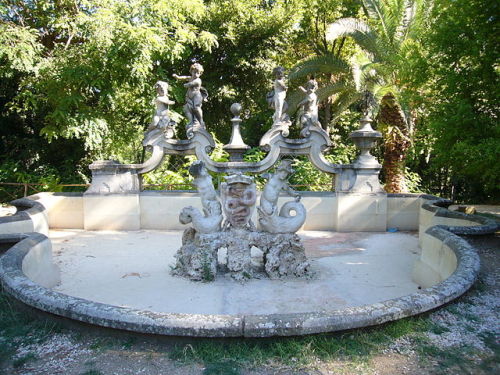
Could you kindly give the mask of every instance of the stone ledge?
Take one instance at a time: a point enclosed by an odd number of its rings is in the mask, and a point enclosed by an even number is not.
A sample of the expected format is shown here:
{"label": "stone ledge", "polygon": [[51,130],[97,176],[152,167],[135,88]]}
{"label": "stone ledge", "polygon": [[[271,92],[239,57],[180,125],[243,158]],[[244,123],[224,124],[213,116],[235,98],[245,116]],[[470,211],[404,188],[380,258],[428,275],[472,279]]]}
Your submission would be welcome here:
{"label": "stone ledge", "polygon": [[451,203],[451,201],[443,199],[436,199],[422,204],[422,209],[435,213],[435,217],[441,217],[448,218],[471,221],[481,224],[476,226],[454,226],[436,225],[435,227],[441,228],[458,235],[481,235],[494,233],[500,229],[500,222],[484,217],[475,215],[471,215],[455,211],[451,211],[444,207],[448,207]]}
{"label": "stone ledge", "polygon": [[21,198],[10,202],[11,204],[17,208],[17,212],[23,212],[27,213],[31,215],[44,212],[45,211],[45,207],[40,203],[35,200],[27,198]]}
{"label": "stone ledge", "polygon": [[4,216],[0,217],[0,225],[1,225],[5,223],[9,223],[21,221],[31,221],[31,219],[28,213],[24,211],[19,211],[14,214],[15,215],[9,216]]}

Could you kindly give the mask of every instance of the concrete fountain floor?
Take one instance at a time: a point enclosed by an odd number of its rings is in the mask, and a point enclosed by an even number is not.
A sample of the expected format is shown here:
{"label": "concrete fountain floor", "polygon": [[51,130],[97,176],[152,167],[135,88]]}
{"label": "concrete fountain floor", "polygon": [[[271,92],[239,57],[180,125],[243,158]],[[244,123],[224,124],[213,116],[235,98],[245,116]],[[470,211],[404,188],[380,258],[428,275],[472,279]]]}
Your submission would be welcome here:
{"label": "concrete fountain floor", "polygon": [[346,233],[309,231],[300,233],[315,275],[310,279],[280,280],[258,279],[242,283],[220,276],[213,282],[208,283],[194,282],[169,275],[170,266],[174,264],[174,254],[181,244],[182,231],[132,231],[126,232],[110,231],[52,230],[50,234],[56,264],[60,267],[62,282],[54,290],[65,294],[111,305],[158,312],[198,314],[257,314],[298,313],[339,309],[370,304],[402,296],[416,292],[419,286],[411,280],[412,267],[420,252],[416,234],[411,232],[387,233]]}

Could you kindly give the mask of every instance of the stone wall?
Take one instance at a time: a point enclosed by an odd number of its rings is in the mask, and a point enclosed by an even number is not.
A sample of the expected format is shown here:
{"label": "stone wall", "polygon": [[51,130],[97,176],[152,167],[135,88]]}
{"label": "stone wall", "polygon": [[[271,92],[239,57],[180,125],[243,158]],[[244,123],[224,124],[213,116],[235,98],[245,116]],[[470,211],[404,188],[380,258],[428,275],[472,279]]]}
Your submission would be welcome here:
{"label": "stone wall", "polygon": [[[413,272],[413,280],[423,287],[430,287],[438,284],[449,278],[453,274],[457,272],[459,260],[457,254],[471,258],[470,267],[479,267],[479,259],[474,249],[463,239],[458,235],[465,236],[480,235],[492,233],[500,229],[498,222],[479,216],[466,214],[446,209],[452,203],[450,201],[423,194],[420,198],[422,202],[419,217],[419,243],[422,250],[420,259],[416,262]],[[465,271],[472,272],[472,268]]]}
{"label": "stone wall", "polygon": [[[0,233],[10,233],[34,231],[46,233],[49,227],[57,229],[116,230],[137,230],[142,229],[165,230],[182,230],[187,227],[179,223],[178,216],[183,207],[190,206],[201,208],[201,203],[198,194],[194,192],[157,191],[145,191],[138,194],[103,194],[97,195],[77,193],[40,193],[18,201],[37,206],[35,213],[25,209],[9,219],[2,218],[4,223],[0,228]],[[307,218],[302,230],[320,230],[345,232],[354,231],[385,231],[388,227],[406,231],[416,231],[419,227],[419,222],[421,199],[419,194],[394,195],[342,193],[326,192],[303,192],[301,201],[307,209]],[[278,202],[279,206],[292,198],[283,195]],[[257,214],[254,213],[253,221],[257,222]],[[33,228],[32,224],[37,224],[37,229]]]}

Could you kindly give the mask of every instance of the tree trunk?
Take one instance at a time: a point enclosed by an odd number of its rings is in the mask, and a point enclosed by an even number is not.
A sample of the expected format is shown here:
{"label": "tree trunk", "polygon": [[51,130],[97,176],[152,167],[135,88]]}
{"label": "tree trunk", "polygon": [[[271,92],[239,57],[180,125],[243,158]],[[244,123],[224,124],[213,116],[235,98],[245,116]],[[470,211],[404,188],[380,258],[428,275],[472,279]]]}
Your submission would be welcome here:
{"label": "tree trunk", "polygon": [[408,192],[405,177],[405,163],[408,150],[411,144],[408,127],[400,107],[393,94],[389,93],[381,99],[381,106],[378,118],[378,130],[381,131],[384,137],[384,150],[383,173],[385,177],[385,189],[387,193],[403,193]]}
{"label": "tree trunk", "polygon": [[331,99],[329,96],[325,102],[324,118],[324,122],[322,125],[323,129],[328,132],[332,116],[331,115]]}

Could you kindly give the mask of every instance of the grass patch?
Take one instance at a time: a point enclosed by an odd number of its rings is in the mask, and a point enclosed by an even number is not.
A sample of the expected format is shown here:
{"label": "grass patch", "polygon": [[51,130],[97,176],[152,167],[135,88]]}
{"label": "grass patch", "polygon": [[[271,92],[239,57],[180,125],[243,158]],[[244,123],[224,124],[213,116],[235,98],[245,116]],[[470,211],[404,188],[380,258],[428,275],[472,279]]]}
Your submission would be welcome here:
{"label": "grass patch", "polygon": [[240,375],[240,366],[234,361],[229,360],[229,361],[211,363],[207,365],[203,372],[203,375]]}
{"label": "grass patch", "polygon": [[29,353],[13,361],[13,364],[12,364],[14,368],[19,368],[23,366],[28,362],[37,359],[36,355],[33,353]]}
{"label": "grass patch", "polygon": [[[18,310],[14,307],[10,298],[0,286],[0,366],[11,359],[12,356],[20,345],[25,345],[35,343],[40,343],[46,340],[52,334],[61,330],[56,324],[43,320],[37,319],[24,312]],[[25,358],[23,363],[23,358],[19,358],[18,366],[21,366],[32,358]]]}
{"label": "grass patch", "polygon": [[[109,338],[97,338],[90,344],[89,349],[96,351],[103,351],[112,347],[113,345],[113,341]],[[131,346],[134,343],[132,342],[125,341],[123,345]]]}
{"label": "grass patch", "polygon": [[338,359],[352,361],[356,365],[368,362],[374,354],[386,347],[396,339],[405,335],[421,333],[429,328],[430,324],[428,319],[419,317],[411,317],[377,327],[333,334],[323,334],[311,336],[287,338],[276,338],[256,340],[238,340],[226,342],[204,340],[191,344],[175,347],[170,353],[170,358],[178,361],[204,363],[207,369],[212,368],[227,368],[227,372],[219,372],[223,374],[230,374],[229,368],[237,369],[246,366],[259,366],[271,363],[294,367],[307,366],[319,359],[324,360]]}
{"label": "grass patch", "polygon": [[449,332],[450,330],[448,327],[440,325],[436,323],[431,323],[430,326],[430,331],[435,334],[439,335]]}
{"label": "grass patch", "polygon": [[123,342],[122,347],[124,349],[131,349],[133,345],[137,342],[137,338],[135,337],[129,337]]}
{"label": "grass patch", "polygon": [[105,375],[102,372],[96,369],[90,369],[80,375]]}
{"label": "grass patch", "polygon": [[434,362],[434,370],[436,374],[477,374],[477,369],[478,365],[475,359],[477,359],[479,354],[477,350],[471,347],[466,346],[456,347],[440,348],[434,345],[428,343],[424,343],[421,345],[416,347],[421,361],[425,363],[430,361]]}

